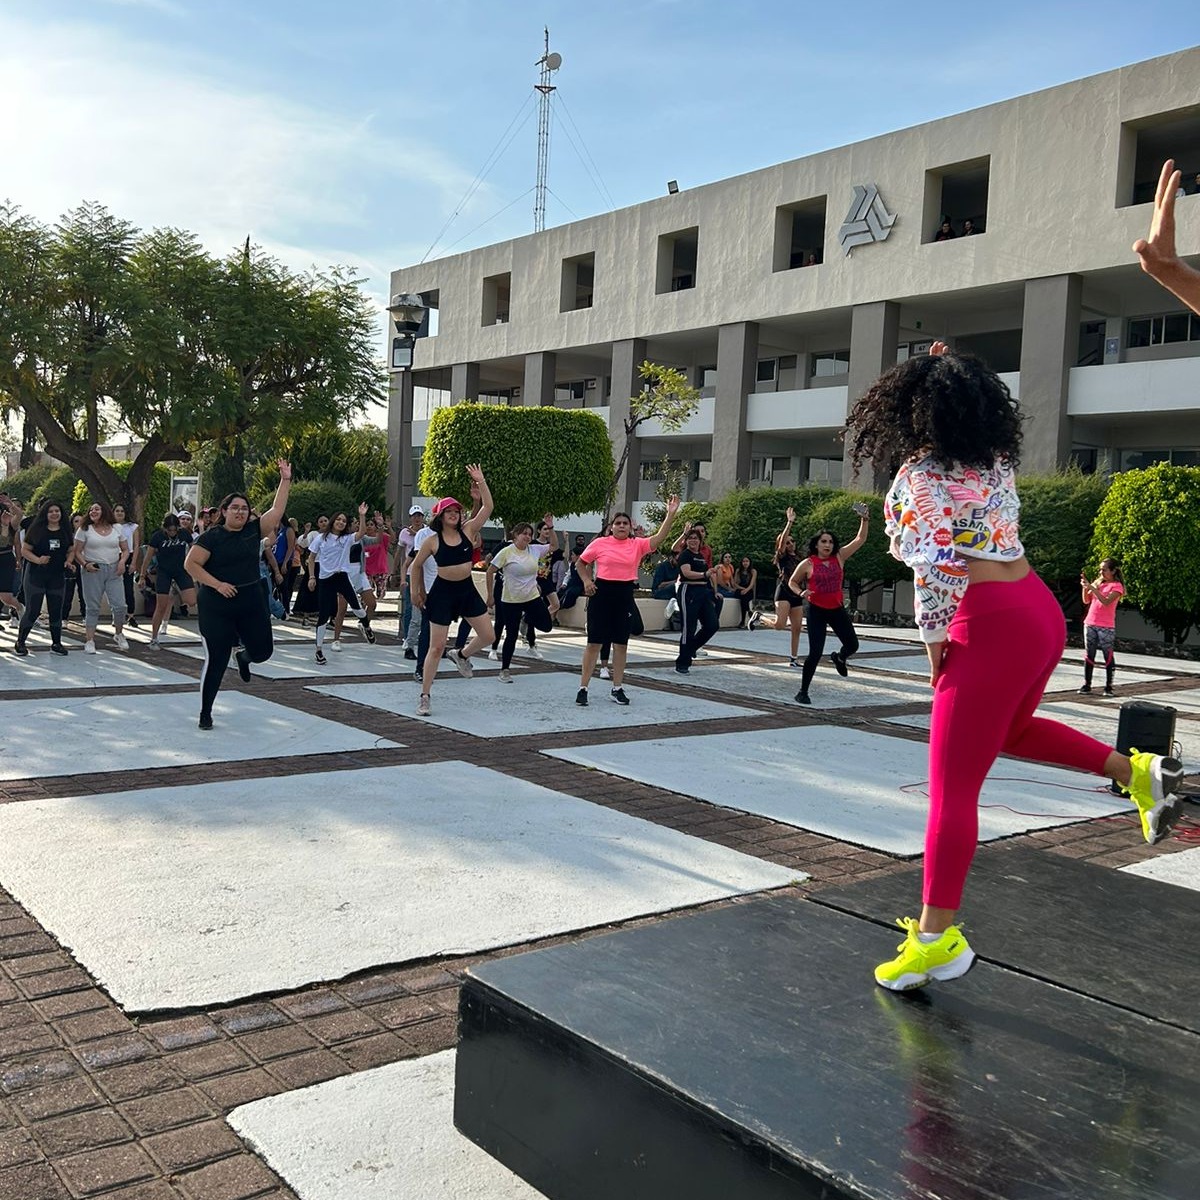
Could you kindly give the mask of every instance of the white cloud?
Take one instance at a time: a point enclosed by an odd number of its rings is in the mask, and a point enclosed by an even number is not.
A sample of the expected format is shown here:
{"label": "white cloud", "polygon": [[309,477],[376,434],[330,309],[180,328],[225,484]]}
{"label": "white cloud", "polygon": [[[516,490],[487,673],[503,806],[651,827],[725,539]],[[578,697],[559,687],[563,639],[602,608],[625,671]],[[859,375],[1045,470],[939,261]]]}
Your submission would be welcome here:
{"label": "white cloud", "polygon": [[[159,46],[120,39],[103,28],[78,24],[37,24],[0,14],[0,109],[10,118],[0,124],[0,159],[6,166],[3,195],[48,222],[87,198],[140,225],[175,225],[193,230],[210,250],[225,253],[248,235],[295,268],[343,261],[371,270],[375,287],[386,290],[386,269],[393,264],[389,233],[398,206],[419,205],[426,211],[449,211],[466,189],[471,176],[437,149],[383,127],[371,115],[331,113],[221,77],[220,64],[201,64]],[[161,0],[127,0],[169,10]]]}

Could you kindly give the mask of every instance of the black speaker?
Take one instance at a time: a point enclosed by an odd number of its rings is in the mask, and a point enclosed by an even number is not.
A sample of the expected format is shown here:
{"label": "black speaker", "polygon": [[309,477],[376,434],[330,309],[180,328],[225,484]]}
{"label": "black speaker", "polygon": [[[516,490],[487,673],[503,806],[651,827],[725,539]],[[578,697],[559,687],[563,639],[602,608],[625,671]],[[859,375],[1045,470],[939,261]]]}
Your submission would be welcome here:
{"label": "black speaker", "polygon": [[[1173,707],[1146,701],[1132,700],[1121,704],[1116,742],[1118,752],[1128,755],[1134,746],[1140,751],[1167,756],[1173,755],[1177,710]],[[1123,795],[1117,784],[1112,784],[1112,792]]]}

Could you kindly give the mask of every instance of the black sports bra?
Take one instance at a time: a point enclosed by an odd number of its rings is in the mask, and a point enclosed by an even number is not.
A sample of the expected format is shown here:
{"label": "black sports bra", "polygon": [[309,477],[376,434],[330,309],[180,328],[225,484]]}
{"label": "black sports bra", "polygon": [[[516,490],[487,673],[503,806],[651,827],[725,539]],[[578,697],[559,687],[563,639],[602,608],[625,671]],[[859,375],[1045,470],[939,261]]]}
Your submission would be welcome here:
{"label": "black sports bra", "polygon": [[449,567],[472,562],[473,553],[472,544],[467,537],[460,535],[460,542],[456,545],[449,545],[442,537],[438,537],[438,546],[433,556],[438,567]]}

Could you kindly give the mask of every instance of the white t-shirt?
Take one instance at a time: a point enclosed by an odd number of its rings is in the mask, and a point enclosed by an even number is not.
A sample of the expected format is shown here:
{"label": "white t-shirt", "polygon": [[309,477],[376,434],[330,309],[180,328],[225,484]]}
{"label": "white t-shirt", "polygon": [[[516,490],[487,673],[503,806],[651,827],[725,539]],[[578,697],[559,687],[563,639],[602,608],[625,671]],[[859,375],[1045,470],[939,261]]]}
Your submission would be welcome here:
{"label": "white t-shirt", "polygon": [[137,524],[132,522],[127,522],[117,526],[125,539],[127,547],[132,551],[135,535],[139,528]]}
{"label": "white t-shirt", "polygon": [[541,560],[552,549],[547,543],[531,543],[525,551],[520,551],[515,544],[510,544],[501,549],[492,560],[492,566],[503,573],[503,583],[502,598],[505,603],[523,603],[538,598],[540,594],[537,578]]}
{"label": "white t-shirt", "polygon": [[76,532],[74,539],[85,561],[99,564],[116,565],[121,553],[120,544],[124,537],[121,526],[115,524],[105,536],[98,533],[95,527],[81,528]]}
{"label": "white t-shirt", "polygon": [[[423,564],[423,577],[425,593],[428,593],[437,577],[437,564],[432,553]],[[413,549],[416,553],[428,538],[435,535],[433,529],[426,527],[416,532],[413,542]],[[409,572],[411,576],[411,566]]]}
{"label": "white t-shirt", "polygon": [[[315,553],[322,579],[336,572],[351,572],[350,551],[358,540],[358,534],[344,534],[340,536],[328,533],[323,536],[319,535],[310,546],[310,552]],[[354,569],[359,571],[361,564],[354,564]]]}

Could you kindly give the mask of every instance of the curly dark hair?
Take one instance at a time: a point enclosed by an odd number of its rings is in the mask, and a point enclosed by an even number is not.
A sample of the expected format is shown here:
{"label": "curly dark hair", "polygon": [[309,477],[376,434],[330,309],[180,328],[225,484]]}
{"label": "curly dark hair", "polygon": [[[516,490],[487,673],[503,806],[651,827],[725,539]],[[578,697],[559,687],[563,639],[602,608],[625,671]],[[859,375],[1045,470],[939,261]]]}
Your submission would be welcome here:
{"label": "curly dark hair", "polygon": [[940,463],[985,469],[999,459],[1017,467],[1022,439],[1020,407],[1002,380],[980,360],[969,354],[948,353],[914,357],[883,373],[855,405],[847,420],[846,437],[856,469],[865,459],[890,473],[918,452],[928,452]]}
{"label": "curly dark hair", "polygon": [[829,535],[833,543],[832,555],[836,557],[840,553],[841,545],[839,537],[832,529],[821,529],[810,538],[807,545],[807,553],[808,557],[818,556],[818,543],[822,536]]}

